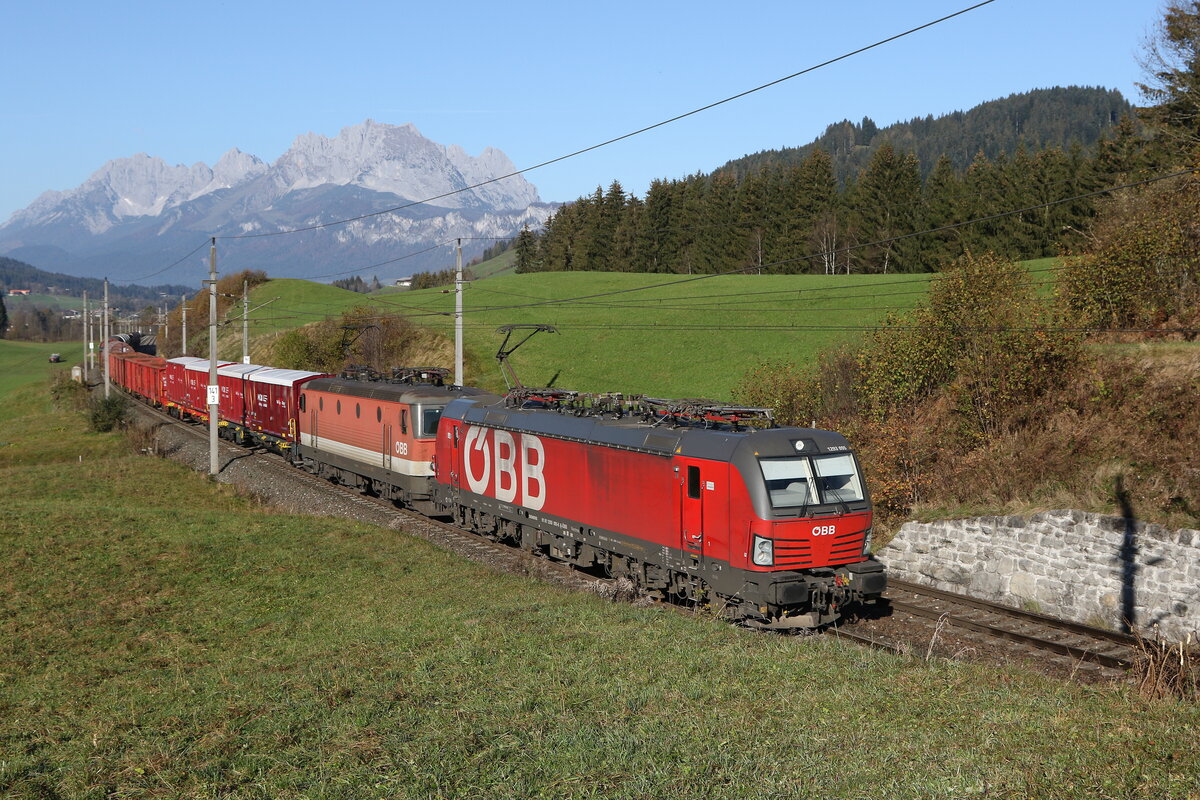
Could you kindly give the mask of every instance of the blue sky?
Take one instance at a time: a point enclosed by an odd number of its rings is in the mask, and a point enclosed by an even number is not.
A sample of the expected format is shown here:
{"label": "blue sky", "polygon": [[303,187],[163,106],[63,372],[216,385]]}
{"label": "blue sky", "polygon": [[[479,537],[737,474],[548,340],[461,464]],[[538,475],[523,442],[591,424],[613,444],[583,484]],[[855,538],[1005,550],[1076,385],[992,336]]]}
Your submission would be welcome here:
{"label": "blue sky", "polygon": [[[478,154],[486,145],[500,148],[521,168],[574,151],[762,84],[972,5],[970,0],[860,0],[856,2],[625,2],[428,3],[386,2],[59,2],[8,4],[3,14],[4,47],[0,49],[0,222],[43,192],[75,188],[107,160],[144,152],[174,163],[213,163],[232,146],[272,162],[303,132],[330,135],[368,118],[392,124],[414,123],[428,138]],[[1138,51],[1162,13],[1158,0],[996,0],[992,4],[893,43],[652,132],[528,174],[544,200],[569,200],[616,179],[640,195],[652,179],[706,171],[743,154],[809,142],[831,122],[869,116],[881,125],[926,114],[943,114],[1031,88],[1073,84],[1116,88],[1137,103]]]}

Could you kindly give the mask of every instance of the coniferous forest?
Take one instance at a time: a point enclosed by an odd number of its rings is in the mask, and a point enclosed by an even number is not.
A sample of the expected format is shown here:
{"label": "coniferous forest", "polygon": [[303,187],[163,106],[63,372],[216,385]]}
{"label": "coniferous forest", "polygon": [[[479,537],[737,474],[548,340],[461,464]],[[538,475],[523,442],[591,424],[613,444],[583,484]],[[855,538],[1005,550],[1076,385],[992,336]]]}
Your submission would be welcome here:
{"label": "coniferous forest", "polygon": [[557,210],[541,232],[523,231],[515,241],[517,272],[584,270],[677,273],[708,273],[741,270],[769,273],[879,273],[932,271],[968,250],[989,250],[1007,258],[1028,259],[1075,250],[1099,198],[1087,195],[1151,175],[1156,161],[1141,124],[1117,91],[1073,87],[1032,91],[938,118],[921,118],[880,129],[870,120],[832,124],[820,138],[806,147],[760,153],[727,164],[711,173],[653,182],[644,198],[630,195],[617,181]]}

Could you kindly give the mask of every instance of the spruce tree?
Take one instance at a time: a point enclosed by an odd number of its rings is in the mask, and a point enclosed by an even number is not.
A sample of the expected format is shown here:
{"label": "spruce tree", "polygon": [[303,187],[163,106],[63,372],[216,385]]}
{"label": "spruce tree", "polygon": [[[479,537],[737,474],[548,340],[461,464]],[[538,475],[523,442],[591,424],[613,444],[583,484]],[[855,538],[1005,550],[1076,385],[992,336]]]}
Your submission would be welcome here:
{"label": "spruce tree", "polygon": [[861,253],[866,269],[879,272],[910,271],[922,268],[913,260],[914,245],[911,240],[896,239],[915,230],[916,212],[920,202],[921,180],[916,157],[909,153],[898,153],[890,143],[884,142],[876,151],[868,165],[861,174],[853,199],[856,216],[863,240],[872,244]]}
{"label": "spruce tree", "polygon": [[542,270],[540,255],[540,243],[537,235],[530,231],[526,224],[517,236],[514,248],[515,252],[515,272],[519,274],[531,273]]}
{"label": "spruce tree", "polygon": [[1150,105],[1139,110],[1142,119],[1176,144],[1181,155],[1188,153],[1200,144],[1200,1],[1174,2],[1167,5],[1156,37],[1150,40],[1143,55],[1142,64],[1147,73],[1147,83],[1136,84]]}
{"label": "spruce tree", "polygon": [[4,338],[5,333],[7,329],[8,319],[7,313],[3,298],[6,290],[0,287],[0,338]]}
{"label": "spruce tree", "polygon": [[[961,223],[967,219],[962,178],[955,169],[949,156],[943,154],[936,163],[924,187],[923,199],[925,227],[932,230]],[[955,228],[927,234],[922,239],[922,262],[929,270],[938,270],[963,254],[963,229]]]}
{"label": "spruce tree", "polygon": [[769,205],[768,188],[768,172],[771,167],[762,167],[748,174],[738,187],[736,201],[738,229],[743,237],[743,266],[761,268],[766,261],[766,253],[770,246],[768,241],[772,227],[772,210]]}

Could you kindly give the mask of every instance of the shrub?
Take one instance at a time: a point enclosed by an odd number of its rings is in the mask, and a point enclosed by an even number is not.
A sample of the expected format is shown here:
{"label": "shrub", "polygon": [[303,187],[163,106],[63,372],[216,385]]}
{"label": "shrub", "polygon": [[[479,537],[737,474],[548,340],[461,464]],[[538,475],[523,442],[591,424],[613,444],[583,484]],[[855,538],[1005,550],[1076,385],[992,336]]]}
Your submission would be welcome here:
{"label": "shrub", "polygon": [[776,422],[783,425],[808,426],[815,421],[820,425],[833,426],[838,421],[857,413],[859,406],[856,390],[859,379],[859,366],[855,352],[848,349],[838,349],[822,355],[816,367],[805,371],[793,363],[773,361],[764,362],[748,370],[734,392],[737,399],[746,404],[774,409]]}
{"label": "shrub", "polygon": [[[336,373],[349,364],[364,364],[382,372],[401,364],[418,365],[411,363],[422,356],[422,351],[431,349],[425,340],[430,336],[402,317],[382,314],[375,307],[358,306],[343,312],[340,318],[318,322],[284,333],[273,343],[270,360],[282,367],[315,370]],[[436,366],[432,363],[423,363],[419,366]]]}
{"label": "shrub", "polygon": [[128,411],[128,401],[122,396],[116,394],[106,398],[101,396],[92,399],[89,406],[89,427],[93,432],[105,433],[124,426]]}
{"label": "shrub", "polygon": [[1200,179],[1190,176],[1173,183],[1145,187],[1139,192],[1121,195],[1104,206],[1092,233],[1088,252],[1068,261],[1059,279],[1057,291],[1061,303],[1078,326],[1089,328],[1156,328],[1175,319],[1191,329],[1196,321],[1192,313],[1200,299]]}
{"label": "shrub", "polygon": [[940,393],[947,393],[967,435],[986,436],[1033,399],[1062,382],[1065,374],[1079,359],[1079,336],[1054,327],[1052,319],[1041,307],[1027,272],[1020,266],[987,253],[979,257],[968,253],[931,285],[928,303],[905,317],[890,317],[859,352],[860,398],[865,411],[875,420],[884,420]]}

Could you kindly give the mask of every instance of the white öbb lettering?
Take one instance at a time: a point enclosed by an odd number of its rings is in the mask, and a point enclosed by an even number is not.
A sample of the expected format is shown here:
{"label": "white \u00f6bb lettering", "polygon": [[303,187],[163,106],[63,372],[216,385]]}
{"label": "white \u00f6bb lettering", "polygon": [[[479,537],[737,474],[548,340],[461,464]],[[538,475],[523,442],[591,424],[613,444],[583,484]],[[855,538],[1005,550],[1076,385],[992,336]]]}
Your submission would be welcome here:
{"label": "white \u00f6bb lettering", "polygon": [[544,506],[546,499],[546,487],[543,474],[545,457],[543,444],[538,437],[528,434],[514,434],[506,431],[469,426],[465,433],[463,458],[467,483],[471,491],[480,494],[490,494],[502,502],[515,502],[527,508],[538,510]]}
{"label": "white \u00f6bb lettering", "polygon": [[825,526],[814,526],[811,533],[812,536],[821,536],[834,535],[836,531],[835,525],[827,525]]}

